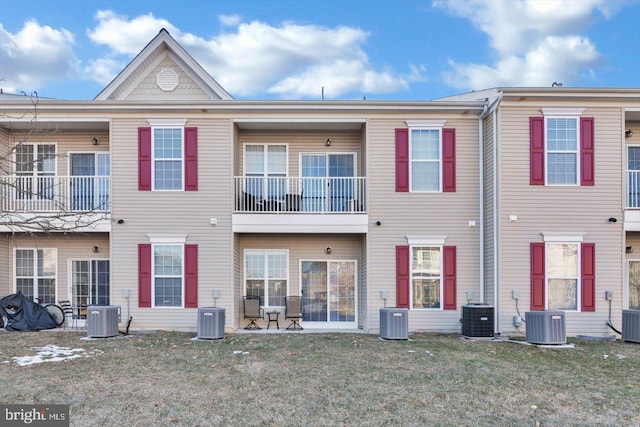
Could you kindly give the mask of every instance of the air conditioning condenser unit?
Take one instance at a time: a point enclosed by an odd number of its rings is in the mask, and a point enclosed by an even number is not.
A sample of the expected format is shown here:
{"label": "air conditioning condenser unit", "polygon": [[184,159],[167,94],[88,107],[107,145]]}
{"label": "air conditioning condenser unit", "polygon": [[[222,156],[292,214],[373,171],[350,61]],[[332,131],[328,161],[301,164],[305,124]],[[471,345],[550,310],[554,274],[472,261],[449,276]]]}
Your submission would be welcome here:
{"label": "air conditioning condenser unit", "polygon": [[631,342],[640,343],[640,310],[630,309],[622,311],[622,338],[624,341]]}
{"label": "air conditioning condenser unit", "polygon": [[462,306],[462,326],[461,335],[468,337],[479,337],[490,338],[494,337],[494,308],[492,305],[480,304],[467,304]]}
{"label": "air conditioning condenser unit", "polygon": [[566,338],[565,313],[562,311],[534,311],[525,313],[526,329],[526,334],[527,342],[535,344],[566,344]]}
{"label": "air conditioning condenser unit", "polygon": [[225,312],[224,308],[216,307],[203,307],[198,308],[197,329],[197,338],[202,339],[224,339]]}
{"label": "air conditioning condenser unit", "polygon": [[384,339],[389,339],[404,340],[408,339],[408,309],[404,308],[380,308],[380,337]]}
{"label": "air conditioning condenser unit", "polygon": [[87,308],[87,336],[91,338],[102,338],[116,336],[119,334],[118,325],[120,318],[120,306],[104,306],[92,305]]}

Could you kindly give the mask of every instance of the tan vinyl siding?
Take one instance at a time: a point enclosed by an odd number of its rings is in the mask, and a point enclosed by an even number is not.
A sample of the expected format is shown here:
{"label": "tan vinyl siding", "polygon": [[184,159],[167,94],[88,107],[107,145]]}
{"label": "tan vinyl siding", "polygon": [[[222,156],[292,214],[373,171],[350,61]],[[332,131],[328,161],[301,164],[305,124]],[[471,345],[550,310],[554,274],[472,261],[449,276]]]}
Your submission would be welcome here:
{"label": "tan vinyl siding", "polygon": [[[288,132],[284,131],[262,132],[257,132],[242,131],[239,137],[239,159],[240,175],[243,175],[244,159],[244,145],[248,143],[281,143],[287,145],[288,155],[288,175],[292,177],[300,176],[300,153],[311,153],[315,154],[330,153],[356,153],[356,161],[357,165],[356,176],[361,176],[362,151],[361,134],[353,131],[327,132]],[[333,142],[328,148],[324,143],[329,136]]]}
{"label": "tan vinyl siding", "polygon": [[[93,233],[89,235],[77,233],[66,235],[59,233],[50,234],[24,235],[7,239],[8,247],[9,289],[11,293],[15,292],[15,249],[26,249],[55,248],[57,252],[57,263],[56,282],[57,300],[66,300],[70,299],[69,293],[71,285],[69,259],[110,259],[110,254],[108,233]],[[100,249],[98,253],[94,253],[93,248],[96,244]],[[113,286],[111,295],[113,298]]]}
{"label": "tan vinyl siding", "polygon": [[[172,59],[166,57],[153,69],[149,69],[147,74],[131,93],[126,96],[126,100],[188,100],[192,101],[205,100],[210,98],[185,72],[182,68],[177,65]],[[168,91],[164,91],[157,85],[157,75],[166,68],[174,71],[178,77],[178,85],[174,90]]]}
{"label": "tan vinyl siding", "polygon": [[[361,254],[364,237],[360,235],[294,235],[256,234],[244,234],[239,237],[240,258],[242,265],[239,276],[237,278],[237,283],[242,291],[241,295],[245,295],[244,282],[244,251],[248,249],[284,249],[289,251],[289,266],[288,295],[296,296],[301,294],[300,261],[305,260],[330,261],[335,260],[355,260],[359,265],[361,261]],[[242,328],[247,324],[243,319],[242,304],[240,296],[238,319]],[[332,249],[331,254],[327,254],[325,250],[329,245]],[[358,276],[358,291],[363,286]],[[357,272],[361,272],[361,267],[357,265]],[[283,321],[284,315],[281,315],[281,328]]]}
{"label": "tan vinyl siding", "polygon": [[[186,235],[186,244],[198,244],[199,267],[198,306],[211,306],[213,302],[212,289],[218,289],[221,293],[216,305],[229,309],[225,324],[230,327],[233,299],[233,235],[231,231],[231,185],[232,161],[231,156],[232,126],[229,120],[210,118],[203,120],[198,117],[171,116],[170,118],[187,118],[187,126],[198,127],[198,191],[138,191],[138,175],[137,130],[139,126],[148,126],[145,118],[114,118],[112,125],[112,138],[116,143],[112,152],[113,172],[112,188],[114,209],[113,217],[125,219],[124,224],[114,224],[112,229],[113,261],[113,281],[119,289],[115,294],[114,303],[125,305],[127,301],[121,297],[123,288],[131,291],[133,329],[153,328],[187,330],[196,330],[197,309],[161,308],[138,308],[138,273],[137,244],[149,242],[149,236],[163,236]],[[217,218],[217,226],[210,225],[210,218]]]}
{"label": "tan vinyl siding", "polygon": [[[541,116],[539,107],[521,108],[503,108],[500,123],[501,156],[500,197],[500,298],[502,302],[502,312],[499,320],[502,332],[513,333],[513,317],[516,313],[515,302],[511,297],[512,289],[520,290],[519,308],[522,314],[530,309],[530,242],[543,242],[542,232],[562,234],[584,233],[584,242],[596,243],[596,313],[566,313],[567,334],[571,336],[582,333],[603,334],[610,332],[607,328],[608,305],[604,298],[604,291],[614,291],[614,311],[619,313],[621,296],[623,247],[622,217],[623,181],[621,164],[623,135],[621,134],[622,112],[620,108],[601,108],[587,106],[582,117],[595,117],[595,187],[571,186],[529,186],[529,116]],[[517,221],[509,222],[509,215],[517,215]],[[619,221],[613,224],[607,220],[615,216]]]}
{"label": "tan vinyl siding", "polygon": [[[368,293],[369,297],[366,329],[379,330],[379,310],[385,302],[378,297],[383,289],[388,292],[387,307],[394,307],[396,303],[396,275],[395,246],[407,244],[406,235],[427,237],[446,236],[445,245],[457,246],[457,310],[412,310],[409,315],[409,329],[456,332],[460,330],[460,306],[466,302],[466,291],[473,291],[475,297],[479,295],[479,189],[478,126],[477,118],[471,118],[429,116],[410,119],[446,119],[445,128],[456,128],[456,193],[395,193],[395,129],[406,127],[405,119],[370,120],[367,125],[369,138],[368,143],[369,216],[370,224],[368,239]],[[468,227],[469,220],[476,221],[476,227]],[[380,220],[380,227],[374,224]]]}
{"label": "tan vinyl siding", "polygon": [[14,247],[11,235],[5,234],[2,239],[2,243],[0,246],[0,295],[4,296],[14,292],[14,279],[13,268],[11,265],[11,261]]}

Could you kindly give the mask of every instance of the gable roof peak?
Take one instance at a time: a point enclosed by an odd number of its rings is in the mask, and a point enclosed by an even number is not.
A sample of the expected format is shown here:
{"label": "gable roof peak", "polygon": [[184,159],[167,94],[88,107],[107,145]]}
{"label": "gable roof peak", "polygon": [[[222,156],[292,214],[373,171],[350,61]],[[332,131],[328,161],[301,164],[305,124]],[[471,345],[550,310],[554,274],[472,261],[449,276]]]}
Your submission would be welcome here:
{"label": "gable roof peak", "polygon": [[132,60],[94,99],[96,100],[121,99],[119,93],[125,87],[131,84],[128,80],[145,65],[145,62],[153,56],[160,49],[165,48],[171,53],[172,57],[178,66],[197,83],[204,92],[213,100],[232,100],[233,98],[218,82],[214,80],[206,70],[173,38],[167,29],[163,27],[158,33]]}

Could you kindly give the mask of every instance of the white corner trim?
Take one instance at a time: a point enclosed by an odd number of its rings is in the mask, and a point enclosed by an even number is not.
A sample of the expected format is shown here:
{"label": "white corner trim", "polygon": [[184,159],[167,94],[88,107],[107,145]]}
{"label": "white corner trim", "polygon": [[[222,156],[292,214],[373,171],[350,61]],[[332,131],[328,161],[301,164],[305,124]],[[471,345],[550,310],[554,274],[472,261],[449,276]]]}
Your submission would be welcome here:
{"label": "white corner trim", "polygon": [[447,120],[407,120],[405,124],[409,127],[428,128],[442,128],[445,124]]}
{"label": "white corner trim", "polygon": [[147,119],[148,124],[153,127],[184,127],[186,124],[186,119]]}
{"label": "white corner trim", "polygon": [[406,237],[407,241],[410,246],[439,246],[444,245],[446,240],[447,236],[413,236],[407,235]]}
{"label": "white corner trim", "polygon": [[181,235],[175,235],[169,234],[165,235],[159,234],[148,234],[149,242],[152,243],[186,243],[187,234]]}
{"label": "white corner trim", "polygon": [[559,234],[556,232],[542,232],[541,234],[543,237],[544,242],[582,242],[584,237],[587,233],[573,233]]}
{"label": "white corner trim", "polygon": [[580,116],[584,112],[585,108],[543,108],[540,110],[544,116]]}

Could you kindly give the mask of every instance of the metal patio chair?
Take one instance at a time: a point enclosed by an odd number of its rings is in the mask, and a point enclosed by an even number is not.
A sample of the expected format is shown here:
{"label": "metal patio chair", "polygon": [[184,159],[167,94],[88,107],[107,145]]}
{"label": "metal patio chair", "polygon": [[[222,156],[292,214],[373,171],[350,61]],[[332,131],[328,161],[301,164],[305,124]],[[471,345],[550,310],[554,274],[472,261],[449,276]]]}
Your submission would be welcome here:
{"label": "metal patio chair", "polygon": [[256,323],[256,319],[264,319],[264,315],[263,311],[260,307],[260,297],[256,296],[245,296],[243,300],[244,312],[244,319],[250,319],[249,323],[244,329],[250,330],[253,329],[263,329]]}
{"label": "metal patio chair", "polygon": [[289,296],[285,298],[285,319],[292,319],[291,324],[285,329],[290,330],[303,330],[303,328],[299,322],[303,315],[302,312],[302,298],[298,296]]}

